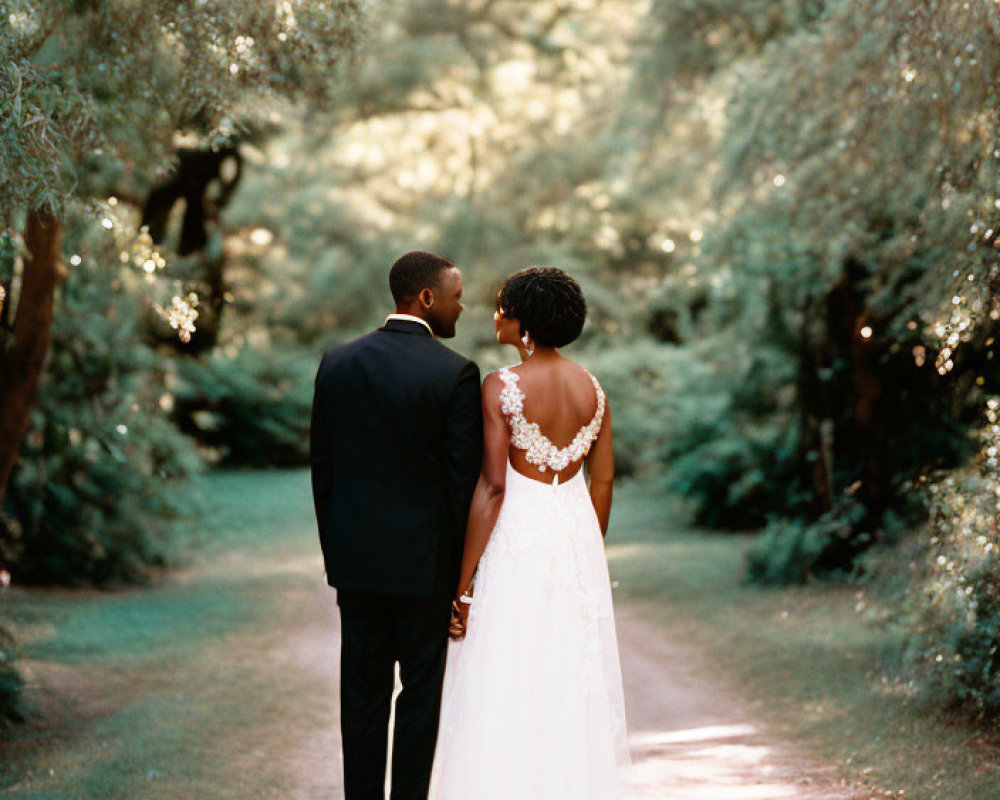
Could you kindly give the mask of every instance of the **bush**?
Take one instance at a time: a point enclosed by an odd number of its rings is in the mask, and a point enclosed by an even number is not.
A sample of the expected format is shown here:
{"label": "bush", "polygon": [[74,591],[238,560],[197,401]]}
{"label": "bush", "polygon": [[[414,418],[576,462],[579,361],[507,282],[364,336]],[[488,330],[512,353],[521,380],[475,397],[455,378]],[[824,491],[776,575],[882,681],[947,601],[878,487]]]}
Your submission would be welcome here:
{"label": "bush", "polygon": [[747,580],[761,585],[784,586],[803,583],[823,573],[823,562],[830,552],[847,543],[852,543],[856,537],[854,527],[864,514],[864,507],[848,498],[829,512],[812,522],[799,518],[775,518],[770,521],[747,555]]}
{"label": "bush", "polygon": [[694,523],[708,527],[741,530],[758,527],[764,524],[770,513],[793,510],[796,500],[794,487],[795,439],[792,430],[776,425],[758,425],[738,420],[730,420],[699,429],[692,427],[685,436],[671,443],[669,487],[694,501]]}
{"label": "bush", "polygon": [[12,475],[0,518],[0,562],[20,582],[74,584],[140,580],[165,561],[168,524],[181,512],[186,479],[201,467],[194,445],[171,425],[161,412],[157,374],[159,359],[135,337],[134,306],[111,270],[83,265],[76,267],[64,283],[54,324],[50,358],[17,467]]}
{"label": "bush", "polygon": [[[689,373],[678,404],[672,434],[660,456],[667,468],[670,488],[693,502],[694,522],[699,525],[738,530],[759,527],[773,514],[793,515],[800,500],[796,465],[797,449],[796,418],[790,406],[794,399],[794,372],[784,351],[758,346],[751,353],[743,353],[739,342],[729,346],[727,364],[715,367],[714,374],[702,367],[703,377]],[[710,363],[719,363],[718,346],[708,346],[703,357]]]}
{"label": "bush", "polygon": [[913,560],[913,586],[904,595],[902,619],[909,632],[903,666],[917,680],[918,694],[935,703],[957,708],[986,721],[1000,712],[1000,532],[997,527],[1000,510],[1000,484],[993,473],[972,468],[948,476],[927,486],[931,516],[919,554]]}
{"label": "bush", "polygon": [[319,360],[319,354],[289,347],[280,354],[259,352],[245,345],[234,357],[218,351],[203,360],[184,359],[177,364],[176,384],[173,388],[174,419],[183,431],[214,451],[215,459],[227,465],[259,467],[304,465],[308,463],[308,440],[313,383]]}
{"label": "bush", "polygon": [[15,646],[12,638],[8,632],[0,627],[0,724],[7,724],[22,719],[19,709],[19,702],[23,681],[19,673],[14,666],[15,652]]}
{"label": "bush", "polygon": [[690,395],[690,388],[705,371],[690,351],[675,347],[658,345],[650,340],[640,340],[604,350],[597,341],[589,345],[592,354],[581,358],[601,381],[612,407],[616,474],[626,476],[658,469],[670,442],[681,434],[677,425],[685,420],[684,406]]}

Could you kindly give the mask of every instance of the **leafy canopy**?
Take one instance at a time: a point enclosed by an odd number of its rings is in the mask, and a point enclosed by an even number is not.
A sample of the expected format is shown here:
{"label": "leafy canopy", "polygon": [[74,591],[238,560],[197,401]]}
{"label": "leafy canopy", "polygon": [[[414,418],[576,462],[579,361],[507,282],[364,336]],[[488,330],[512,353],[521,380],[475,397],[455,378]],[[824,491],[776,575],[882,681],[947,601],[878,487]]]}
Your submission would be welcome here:
{"label": "leafy canopy", "polygon": [[225,137],[240,125],[265,123],[276,104],[294,95],[320,107],[331,102],[337,87],[340,64],[356,50],[362,19],[363,0],[198,0],[8,0],[0,3],[0,177],[5,221],[14,208],[61,207],[67,197],[102,191],[102,178],[127,172],[150,176],[150,166],[162,163],[178,130]]}

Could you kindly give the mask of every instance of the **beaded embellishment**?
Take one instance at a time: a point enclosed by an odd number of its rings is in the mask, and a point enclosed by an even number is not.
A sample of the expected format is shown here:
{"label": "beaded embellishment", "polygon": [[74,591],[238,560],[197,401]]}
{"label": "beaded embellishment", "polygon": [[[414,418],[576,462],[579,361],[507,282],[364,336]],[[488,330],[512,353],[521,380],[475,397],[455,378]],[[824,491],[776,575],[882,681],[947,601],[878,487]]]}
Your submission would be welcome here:
{"label": "beaded embellishment", "polygon": [[564,470],[572,463],[587,455],[600,430],[605,410],[605,396],[602,388],[595,377],[587,371],[596,391],[597,408],[591,421],[577,432],[570,444],[563,448],[556,447],[541,431],[537,423],[527,421],[523,412],[525,396],[519,385],[519,376],[505,366],[497,372],[505,385],[500,394],[501,409],[508,418],[511,431],[511,442],[514,447],[526,451],[526,460],[543,472],[548,469],[558,472]]}

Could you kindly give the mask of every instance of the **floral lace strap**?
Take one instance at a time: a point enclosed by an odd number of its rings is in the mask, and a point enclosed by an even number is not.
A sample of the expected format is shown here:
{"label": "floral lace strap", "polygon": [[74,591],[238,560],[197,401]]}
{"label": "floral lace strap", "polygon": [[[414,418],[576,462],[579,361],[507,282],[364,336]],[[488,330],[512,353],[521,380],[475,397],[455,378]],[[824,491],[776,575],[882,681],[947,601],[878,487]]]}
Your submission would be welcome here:
{"label": "floral lace strap", "polygon": [[501,410],[508,418],[511,431],[511,442],[514,447],[526,451],[526,460],[538,467],[539,471],[550,469],[557,472],[564,470],[572,463],[586,456],[599,433],[603,419],[606,401],[603,390],[596,378],[588,370],[588,374],[594,386],[597,399],[597,408],[591,421],[577,432],[570,444],[563,448],[556,447],[541,431],[537,423],[527,421],[523,412],[525,396],[519,385],[519,376],[506,366],[497,372],[505,386],[500,393]]}

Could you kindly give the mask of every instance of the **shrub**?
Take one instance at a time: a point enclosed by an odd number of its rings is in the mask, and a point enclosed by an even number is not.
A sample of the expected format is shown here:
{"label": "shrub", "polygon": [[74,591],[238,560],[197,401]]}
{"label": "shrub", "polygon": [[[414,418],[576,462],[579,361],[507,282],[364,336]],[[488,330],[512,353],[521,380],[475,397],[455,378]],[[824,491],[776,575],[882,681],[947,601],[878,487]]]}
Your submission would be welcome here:
{"label": "shrub", "polygon": [[582,358],[600,379],[612,407],[616,474],[626,476],[657,469],[672,439],[681,435],[677,425],[685,420],[684,406],[690,395],[690,388],[705,371],[691,352],[677,347],[659,345],[649,340],[639,340],[603,350],[597,342],[590,344],[591,355]]}
{"label": "shrub", "polygon": [[1000,512],[1000,489],[996,469],[996,441],[1000,436],[994,435],[979,467],[956,472],[928,485],[930,517],[921,551],[914,560],[913,586],[905,593],[901,617],[909,632],[903,667],[915,677],[921,697],[964,710],[985,721],[1000,712],[1000,532],[997,519]]}
{"label": "shrub", "polygon": [[182,510],[185,479],[201,467],[193,444],[170,424],[161,411],[157,375],[160,364],[154,353],[136,338],[133,304],[112,271],[83,264],[74,269],[64,283],[53,330],[50,359],[18,464],[12,476],[0,518],[0,562],[20,582],[79,584],[143,579],[150,568],[165,562],[168,525]]}
{"label": "shrub", "polygon": [[849,543],[853,546],[855,535],[854,525],[864,516],[864,507],[846,497],[841,503],[814,522],[799,518],[775,518],[770,521],[747,555],[747,580],[762,585],[782,586],[804,583],[816,576],[831,577],[822,567],[830,552]]}
{"label": "shrub", "polygon": [[177,381],[173,388],[174,418],[181,429],[215,452],[216,460],[228,465],[258,467],[303,465],[308,463],[308,439],[313,382],[319,359],[319,354],[289,347],[279,354],[259,352],[245,345],[234,357],[218,351],[202,360],[184,359],[177,364]]}
{"label": "shrub", "polygon": [[669,487],[693,501],[694,523],[708,527],[738,530],[759,527],[771,513],[791,510],[795,503],[794,480],[795,439],[789,428],[776,425],[756,425],[743,421],[730,419],[700,429],[692,428],[686,435],[671,443]]}
{"label": "shrub", "polygon": [[0,724],[7,724],[21,719],[19,708],[19,702],[23,681],[19,673],[14,666],[15,654],[15,646],[12,638],[8,632],[0,627]]}
{"label": "shrub", "polygon": [[702,367],[702,376],[688,372],[670,437],[660,455],[667,468],[670,488],[691,500],[695,524],[718,528],[744,529],[762,526],[771,514],[793,514],[798,502],[796,418],[789,407],[794,397],[793,370],[785,353],[779,349],[760,346],[746,352],[739,341],[726,349],[728,356],[724,364],[719,357],[719,346],[708,343],[703,359],[720,365],[713,368]]}

